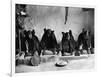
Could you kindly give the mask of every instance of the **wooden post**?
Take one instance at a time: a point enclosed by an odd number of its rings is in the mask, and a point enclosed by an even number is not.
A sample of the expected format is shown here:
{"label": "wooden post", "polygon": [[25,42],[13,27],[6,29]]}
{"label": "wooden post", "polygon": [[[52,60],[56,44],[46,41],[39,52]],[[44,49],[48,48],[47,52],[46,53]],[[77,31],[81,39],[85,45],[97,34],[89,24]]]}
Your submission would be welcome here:
{"label": "wooden post", "polygon": [[66,24],[68,16],[68,7],[65,7],[65,20],[64,24]]}
{"label": "wooden post", "polygon": [[20,34],[20,30],[18,30],[19,34],[19,52],[21,52],[21,41]]}

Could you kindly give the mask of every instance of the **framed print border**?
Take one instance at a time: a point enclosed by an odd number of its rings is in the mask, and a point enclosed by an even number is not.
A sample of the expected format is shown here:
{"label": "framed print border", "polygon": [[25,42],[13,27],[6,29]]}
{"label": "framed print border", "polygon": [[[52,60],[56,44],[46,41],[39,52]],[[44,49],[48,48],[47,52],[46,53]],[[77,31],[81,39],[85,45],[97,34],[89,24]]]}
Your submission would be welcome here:
{"label": "framed print border", "polygon": [[[89,6],[90,5],[70,4],[66,2],[62,2],[61,4],[60,2],[57,3],[55,2],[53,3],[53,2],[49,3],[49,2],[46,2],[44,1],[44,2],[41,2],[41,1],[39,2],[39,1],[35,1],[35,0],[12,0],[12,2],[11,2],[11,7],[12,9],[11,9],[11,24],[12,26],[11,26],[11,74],[14,77],[14,76],[22,75],[23,76],[23,75],[29,75],[29,74],[32,75],[33,73],[20,73],[20,74],[17,74],[15,73],[15,5],[16,3],[19,3],[19,4],[33,4],[34,5],[35,4],[35,5],[49,5],[49,6],[68,6],[68,7],[84,7],[84,8],[86,7],[87,8],[89,7],[89,8],[94,8],[96,10],[96,6],[92,6],[91,5]],[[95,20],[94,21],[95,22]],[[95,33],[95,32],[94,33]],[[67,71],[67,70],[66,70]],[[71,71],[72,71],[72,70]],[[58,71],[59,72],[59,71]],[[78,71],[79,72],[79,71]],[[34,72],[35,73],[35,72]],[[40,73],[40,72],[39,72]]]}

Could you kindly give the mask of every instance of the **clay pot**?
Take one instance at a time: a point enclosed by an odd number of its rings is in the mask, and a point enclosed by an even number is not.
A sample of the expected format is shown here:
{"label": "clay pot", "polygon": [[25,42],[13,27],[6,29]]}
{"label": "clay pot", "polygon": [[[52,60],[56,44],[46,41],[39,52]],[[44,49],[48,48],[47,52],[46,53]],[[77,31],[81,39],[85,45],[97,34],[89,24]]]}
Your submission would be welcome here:
{"label": "clay pot", "polygon": [[34,54],[31,59],[31,64],[34,66],[38,66],[40,64],[41,60],[40,56],[39,56],[35,54]]}

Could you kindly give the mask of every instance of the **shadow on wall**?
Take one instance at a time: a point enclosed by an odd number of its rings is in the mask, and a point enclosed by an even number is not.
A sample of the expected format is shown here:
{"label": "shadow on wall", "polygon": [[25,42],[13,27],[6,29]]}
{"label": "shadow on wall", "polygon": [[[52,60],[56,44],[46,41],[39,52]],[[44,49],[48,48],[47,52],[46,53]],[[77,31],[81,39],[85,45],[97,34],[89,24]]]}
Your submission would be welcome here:
{"label": "shadow on wall", "polygon": [[76,41],[77,39],[77,38],[82,29],[83,28],[84,28],[88,29],[92,31],[92,34],[94,34],[94,11],[85,11],[87,12],[82,11],[82,8],[74,7],[70,7],[68,10],[68,20],[66,24],[64,24],[65,18],[65,7],[53,6],[48,6],[32,5],[27,5],[26,9],[28,14],[30,15],[28,16],[31,16],[26,18],[24,24],[25,22],[25,27],[27,30],[34,29],[35,29],[36,34],[40,40],[43,34],[43,29],[45,28],[49,28],[55,31],[55,35],[57,39],[57,41],[61,41],[62,37],[61,31],[62,32],[70,31],[69,30],[70,28],[73,32],[73,34]]}

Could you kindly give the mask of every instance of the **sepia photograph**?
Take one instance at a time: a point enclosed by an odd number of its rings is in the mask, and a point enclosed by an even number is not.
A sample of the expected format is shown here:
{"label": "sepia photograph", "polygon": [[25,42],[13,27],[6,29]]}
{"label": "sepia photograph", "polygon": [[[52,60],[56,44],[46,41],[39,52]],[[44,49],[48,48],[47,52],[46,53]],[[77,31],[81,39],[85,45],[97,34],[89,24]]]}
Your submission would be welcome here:
{"label": "sepia photograph", "polygon": [[21,73],[38,72],[55,71],[74,70],[87,70],[94,69],[95,63],[94,56],[95,58],[95,28],[95,8],[85,7],[80,7],[60,6],[43,5],[27,4],[21,4],[17,3],[13,6],[15,6],[15,25],[12,26],[15,26],[15,51],[13,51],[15,56],[15,73]]}

